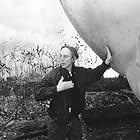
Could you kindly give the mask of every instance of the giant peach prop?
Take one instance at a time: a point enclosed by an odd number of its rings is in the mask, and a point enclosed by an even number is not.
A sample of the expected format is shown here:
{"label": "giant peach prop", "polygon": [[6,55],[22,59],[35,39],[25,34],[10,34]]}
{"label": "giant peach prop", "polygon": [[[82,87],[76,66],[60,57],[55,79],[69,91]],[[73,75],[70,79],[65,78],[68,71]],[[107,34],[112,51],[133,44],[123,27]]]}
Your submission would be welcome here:
{"label": "giant peach prop", "polygon": [[73,25],[77,31],[80,35],[85,41],[99,57],[104,60],[106,56],[106,51],[105,47],[108,45],[112,53],[112,57],[113,59],[111,67],[116,71],[127,78],[131,87],[138,99],[140,99],[140,0],[60,0],[65,12]]}

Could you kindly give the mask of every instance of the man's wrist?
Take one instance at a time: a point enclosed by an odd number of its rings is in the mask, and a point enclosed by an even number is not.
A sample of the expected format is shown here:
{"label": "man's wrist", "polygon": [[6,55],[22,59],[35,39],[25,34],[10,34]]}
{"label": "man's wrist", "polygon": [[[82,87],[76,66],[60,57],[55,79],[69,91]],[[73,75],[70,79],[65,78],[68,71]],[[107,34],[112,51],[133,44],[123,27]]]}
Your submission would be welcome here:
{"label": "man's wrist", "polygon": [[60,89],[57,84],[56,89],[57,90],[55,91],[60,92]]}
{"label": "man's wrist", "polygon": [[112,67],[110,65],[110,63],[108,63],[107,65],[105,61],[103,61],[103,64],[108,68]]}

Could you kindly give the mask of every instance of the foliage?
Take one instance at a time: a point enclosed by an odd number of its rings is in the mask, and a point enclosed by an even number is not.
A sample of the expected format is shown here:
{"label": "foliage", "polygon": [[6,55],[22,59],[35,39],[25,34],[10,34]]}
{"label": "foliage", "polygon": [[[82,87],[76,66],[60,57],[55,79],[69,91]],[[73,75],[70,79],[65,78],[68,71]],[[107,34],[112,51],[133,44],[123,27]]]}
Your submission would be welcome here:
{"label": "foliage", "polygon": [[126,89],[131,90],[131,88],[126,78],[122,76],[119,75],[118,77],[110,78],[106,78],[102,77],[97,83],[93,84],[91,83],[87,90],[88,91],[97,91],[95,92],[104,91],[119,91],[121,89]]}
{"label": "foliage", "polygon": [[[53,68],[59,65],[59,57],[58,53],[51,50],[51,46],[46,45],[42,46],[33,43],[31,44],[27,43],[27,44],[20,45],[18,41],[14,43],[13,49],[8,52],[3,50],[0,53],[0,129],[0,139],[10,139],[14,136],[22,136],[26,133],[27,135],[27,130],[32,135],[37,136],[29,139],[35,140],[39,140],[47,138],[44,134],[44,126],[47,122],[47,130],[49,130],[49,124],[50,120],[47,113],[48,107],[48,101],[40,102],[36,102],[34,98],[34,88],[39,80]],[[89,107],[93,107],[116,102],[120,103],[123,100],[119,100],[118,96],[114,91],[108,96],[99,96],[100,91],[109,91],[110,89],[115,90],[125,89],[129,89],[127,81],[120,77],[120,79],[116,78],[112,79],[106,79],[102,78],[97,84],[90,86],[87,90],[88,93],[92,92],[96,92],[96,96],[86,96],[86,105]],[[80,57],[77,62],[77,65],[90,67],[91,65],[93,66],[97,61],[97,55],[94,59],[87,46],[83,41],[77,33],[76,35],[71,37],[74,42],[73,46],[77,48]],[[59,33],[61,37],[63,45],[68,43],[65,38],[66,36],[62,29]],[[40,130],[37,132],[33,130]],[[45,129],[46,132],[46,126]]]}
{"label": "foliage", "polygon": [[[23,42],[10,38],[10,40],[9,41],[1,42],[0,45],[1,48],[10,47],[8,51],[6,49],[2,49],[0,53],[0,77],[1,79],[5,79],[12,76],[17,77],[20,82],[25,81],[23,80],[28,81],[32,80],[33,81],[38,81],[43,76],[47,73],[53,68],[59,65],[59,56],[58,52],[54,51],[51,49],[53,46],[46,44],[40,45],[30,42]],[[76,63],[78,65],[85,66],[89,67],[94,65],[97,61],[97,56],[92,53],[90,52],[92,52],[87,45],[78,34],[77,34],[73,36],[69,37],[70,42],[68,42],[66,38],[66,33],[65,35],[64,30],[59,30],[58,33],[62,42],[62,44],[68,44],[74,46],[78,51],[80,57],[79,58]],[[73,42],[73,44],[70,43]]]}
{"label": "foliage", "polygon": [[[2,79],[4,80],[1,81],[2,85],[0,89],[1,93],[0,100],[0,116],[1,122],[0,124],[2,133],[5,131],[4,135],[2,134],[1,139],[5,137],[11,137],[12,133],[14,133],[14,136],[18,136],[23,135],[23,132],[24,128],[30,127],[27,125],[30,124],[30,126],[33,126],[31,132],[34,134],[32,131],[36,128],[36,122],[43,119],[48,120],[47,123],[47,127],[48,125],[50,120],[48,118],[47,111],[48,107],[48,103],[47,101],[41,102],[36,102],[34,98],[34,87],[36,86],[37,82],[29,82],[19,83],[18,79],[15,77],[8,77],[7,80]],[[111,91],[105,92],[94,91],[94,95],[92,90],[88,91],[88,95],[86,97],[86,102],[87,108],[91,107],[95,107],[97,108],[102,106],[111,104],[115,103],[119,104],[121,102],[125,102],[127,98],[125,97],[123,93],[119,94],[115,91],[109,92]],[[104,78],[104,83],[103,85],[107,83]],[[93,96],[89,96],[91,91]],[[114,82],[118,79],[116,78],[115,77]],[[38,133],[40,134],[41,136],[40,131]],[[138,103],[137,101],[134,103]],[[47,129],[49,130],[49,126]],[[121,82],[120,85],[122,84]],[[122,98],[119,97],[124,97]]]}
{"label": "foliage", "polygon": [[[22,47],[24,48],[15,46],[15,48],[8,52],[4,51],[3,50],[0,54],[1,61],[0,62],[0,77],[2,78],[6,78],[10,76],[15,76],[22,81],[24,78],[28,78],[28,81],[36,76],[37,80],[43,75],[47,73],[50,69],[58,65],[58,55],[56,52],[52,52],[47,46],[44,48],[43,48],[38,45],[34,45],[31,48],[31,46],[28,48]],[[35,80],[34,78],[33,80]]]}

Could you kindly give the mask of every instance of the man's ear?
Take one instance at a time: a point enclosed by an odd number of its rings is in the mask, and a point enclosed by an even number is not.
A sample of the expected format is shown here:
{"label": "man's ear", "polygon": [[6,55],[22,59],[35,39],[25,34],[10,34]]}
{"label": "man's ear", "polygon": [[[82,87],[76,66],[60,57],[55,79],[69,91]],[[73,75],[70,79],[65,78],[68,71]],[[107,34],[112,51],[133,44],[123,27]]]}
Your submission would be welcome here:
{"label": "man's ear", "polygon": [[72,58],[75,63],[76,58],[74,55]]}

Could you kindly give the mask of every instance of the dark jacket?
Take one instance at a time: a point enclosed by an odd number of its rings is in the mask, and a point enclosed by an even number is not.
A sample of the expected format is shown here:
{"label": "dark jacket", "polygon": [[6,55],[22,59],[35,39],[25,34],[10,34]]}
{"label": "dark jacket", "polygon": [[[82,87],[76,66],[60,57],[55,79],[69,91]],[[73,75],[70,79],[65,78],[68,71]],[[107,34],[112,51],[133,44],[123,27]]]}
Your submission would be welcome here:
{"label": "dark jacket", "polygon": [[[73,115],[77,115],[82,112],[85,108],[85,90],[88,85],[92,82],[93,83],[97,82],[101,77],[105,71],[105,70],[109,68],[105,63],[102,63],[101,65],[93,69],[90,68],[88,69],[81,67],[77,67],[73,65],[72,70],[72,76],[70,76],[68,71],[65,69],[61,67],[58,67],[50,71],[42,80],[36,88],[36,90],[35,99],[38,101],[44,101],[50,99],[50,103],[49,112],[50,117],[55,120],[65,120],[69,115],[68,108],[71,107],[71,114]],[[61,76],[65,77],[64,78],[64,81],[67,81],[72,80],[74,84],[74,88],[63,91],[57,93],[56,85],[57,86],[59,79],[60,81]]]}

